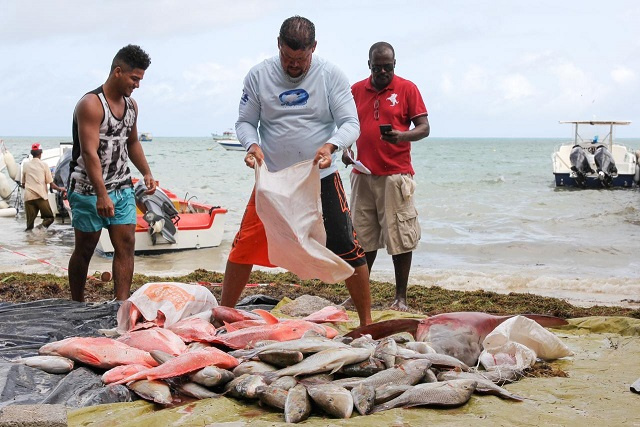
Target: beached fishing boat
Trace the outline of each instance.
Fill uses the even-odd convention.
[[[224,131],[222,135],[212,133],[212,139],[220,145],[227,150],[232,151],[245,151],[245,149],[240,142],[239,142],[235,133],[233,130]]]
[[[560,121],[561,124],[574,124],[573,142],[558,146],[552,155],[553,172],[556,187],[601,188],[607,188],[616,187],[629,188],[638,183],[640,172],[636,155],[631,149],[619,143],[614,143],[614,126],[629,125],[631,121],[617,121],[588,120],[584,121]],[[605,135],[602,139],[598,133],[601,129]]]
[[[145,195],[146,188],[140,180],[135,185],[136,203],[138,207],[135,235],[135,254],[153,253],[213,247],[219,246],[223,236],[226,208],[200,203],[190,198],[180,198],[167,189],[158,187],[153,195]],[[114,250],[108,231],[104,230],[101,234],[96,250],[105,254],[112,254]]]

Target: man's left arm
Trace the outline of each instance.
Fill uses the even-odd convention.
[[[137,103],[133,100],[136,113],[136,120],[131,130],[131,132],[127,140],[128,154],[130,159],[134,165],[143,176],[144,182],[147,188],[146,194],[153,194],[156,188],[156,184],[152,175],[141,144],[138,138],[137,125],[138,108]]]
[[[337,68],[335,66],[329,78],[329,106],[338,130],[327,142],[335,147],[332,152],[338,149],[347,149],[356,141],[360,134],[360,126],[355,103],[349,82],[345,74]]]

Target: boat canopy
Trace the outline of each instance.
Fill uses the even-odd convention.
[[[586,120],[582,121],[559,121],[560,124],[574,124],[595,125],[628,125],[632,122],[630,121],[617,121],[597,120]]]

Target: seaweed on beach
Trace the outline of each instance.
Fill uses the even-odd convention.
[[[458,311],[479,311],[498,315],[531,313],[551,315],[566,318],[573,318],[591,316],[620,316],[640,318],[640,310],[614,306],[599,306],[583,307],[575,306],[561,299],[541,296],[527,293],[516,293],[502,294],[480,290],[474,291],[461,291],[447,290],[437,286],[414,285],[408,288],[408,299],[412,312],[427,315]],[[245,288],[241,297],[259,294],[267,295],[277,299],[288,297],[294,299],[302,295],[316,295],[338,304],[346,300],[349,295],[344,284],[327,284],[317,280],[301,280],[292,273],[269,273],[261,271],[253,271],[250,277],[250,283],[257,285]],[[16,303],[53,298],[70,299],[70,294],[67,277],[50,274],[31,274],[15,272],[0,273],[0,301]],[[169,277],[134,274],[131,292],[148,282],[169,281],[188,283],[198,283],[206,287],[219,299],[221,294],[222,273],[198,269],[186,275]],[[113,299],[113,282],[101,282],[98,273],[87,278],[85,298],[89,302],[103,302]],[[371,281],[372,309],[387,309],[394,296],[395,287],[392,283]]]

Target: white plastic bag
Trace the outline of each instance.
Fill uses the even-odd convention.
[[[216,297],[204,286],[173,282],[158,282],[156,283],[147,283],[132,294],[130,298],[123,302],[117,313],[118,326],[117,331],[121,334],[131,329],[134,325],[132,315],[136,310],[142,315],[144,319],[150,321],[156,319],[159,311],[165,316],[164,327],[168,327],[182,319],[199,313],[206,312],[211,316],[211,309],[218,305]]]
[[[272,264],[286,269],[304,280],[311,279],[319,279],[326,283],[333,283],[344,280],[353,274],[354,269],[326,247],[326,234],[323,223],[321,202],[319,169],[311,159],[276,172],[269,172],[264,162],[256,170],[255,194],[257,214],[264,225],[267,239],[269,260]]]
[[[484,349],[480,357],[480,361],[486,369],[505,365],[519,369],[532,367],[537,357],[545,360],[551,360],[572,355],[573,354],[562,342],[558,337],[534,321],[523,316],[515,316],[503,322],[484,338],[483,345]]]

